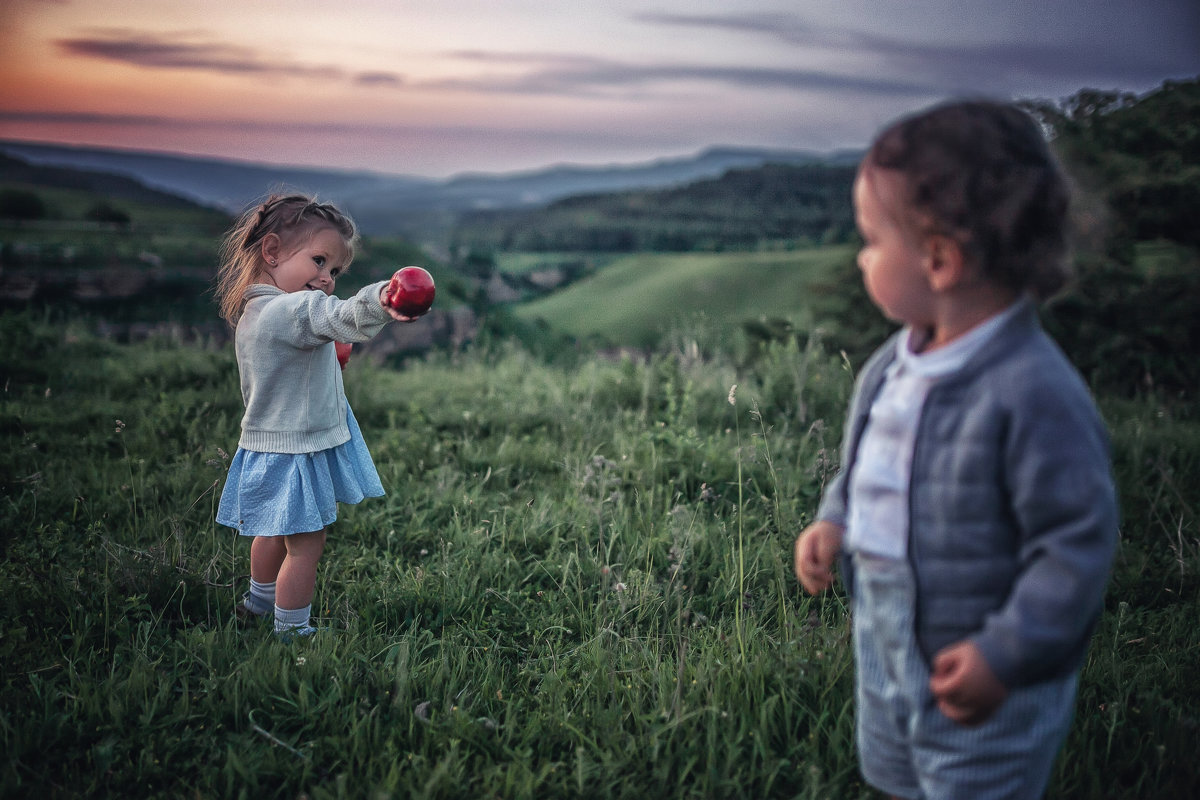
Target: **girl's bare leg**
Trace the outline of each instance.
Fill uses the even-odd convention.
[[[287,537],[281,536],[259,536],[254,538],[251,544],[250,562],[251,576],[256,582],[270,584],[276,582],[281,566],[287,553],[285,541]]]
[[[276,596],[276,607],[283,609],[299,609],[311,604],[314,593],[317,568],[326,542],[326,529],[312,532],[300,533],[282,537],[286,552],[277,571]]]

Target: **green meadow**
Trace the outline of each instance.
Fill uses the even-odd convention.
[[[347,389],[389,494],[341,511],[318,577],[316,608],[332,632],[289,647],[261,627],[239,628],[231,611],[248,577],[248,545],[212,520],[242,412],[232,351],[161,338],[129,346],[96,337],[84,321],[16,311],[0,316],[3,367],[0,529],[0,797],[340,797],[855,798],[872,796],[858,778],[853,731],[853,670],[845,594],[806,597],[791,573],[791,547],[833,469],[852,373],[844,355],[792,338],[753,349],[715,312],[670,331],[654,355],[616,359],[582,356],[568,365],[547,363],[507,340],[384,368],[353,359],[345,373]],[[1188,797],[1200,791],[1200,639],[1200,559],[1195,488],[1200,482],[1200,425],[1192,413],[1148,400],[1105,400],[1123,508],[1122,548],[1082,678],[1074,726],[1053,776],[1051,798]],[[718,256],[679,260],[699,276]],[[764,256],[764,271],[783,281],[788,270]]]
[[[527,322],[544,322],[550,329],[615,345],[639,347],[656,344],[664,328],[687,323],[690,316],[700,314],[729,330],[749,319],[768,318],[789,319],[821,309],[822,297],[814,291],[832,281],[837,272],[853,261],[853,246],[839,246],[789,251],[698,253],[637,253],[621,257],[591,275],[563,289],[517,307],[515,313]]]

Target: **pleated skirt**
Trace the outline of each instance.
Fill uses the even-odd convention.
[[[353,413],[348,403],[346,407],[350,439],[344,444],[319,452],[300,454],[267,453],[238,449],[233,457],[223,489],[216,517],[217,523],[230,527],[247,536],[277,536],[321,530],[336,520],[338,503],[357,504],[367,497],[379,497],[385,494],[376,469]]]

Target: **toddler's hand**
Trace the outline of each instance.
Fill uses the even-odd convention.
[[[967,640],[946,647],[935,656],[929,685],[940,711],[951,720],[962,725],[977,725],[987,720],[1007,697],[1007,689],[998,679],[976,646]]]
[[[821,520],[812,524],[805,529],[796,540],[794,549],[795,573],[805,590],[812,594],[816,594],[830,587],[833,582],[832,567],[841,548],[844,531],[842,527],[832,522]]]

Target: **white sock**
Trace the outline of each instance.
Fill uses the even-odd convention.
[[[264,615],[268,613],[274,608],[275,599],[276,582],[260,583],[251,578],[250,583],[249,595],[246,599],[246,607],[255,614]]]
[[[309,624],[311,612],[311,604],[304,607],[292,610],[283,609],[276,605],[274,610],[275,620],[274,628],[276,633],[305,626]]]

